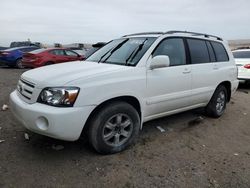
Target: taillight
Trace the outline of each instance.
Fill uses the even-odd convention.
[[[244,68],[249,69],[250,69],[250,64],[246,64],[244,67]]]
[[[1,55],[6,55],[6,56],[10,54],[9,52],[1,52]]]

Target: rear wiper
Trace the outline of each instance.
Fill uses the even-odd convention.
[[[111,49],[107,52],[99,59],[98,63],[103,62],[103,63],[117,50],[125,43],[130,39],[126,39],[120,43],[115,47],[112,49]],[[110,53],[109,56],[102,61],[102,59],[109,53]]]
[[[132,52],[128,58],[127,57],[125,65],[128,65],[129,60],[131,59],[131,61],[135,58],[139,51],[141,50],[145,43],[148,39],[146,39],[133,51]]]

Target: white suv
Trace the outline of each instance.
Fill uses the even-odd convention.
[[[82,132],[86,133],[90,142],[97,152],[106,154],[120,152],[126,148],[134,142],[144,122],[165,116],[200,107],[205,107],[208,115],[214,117],[220,117],[226,109],[226,103],[231,99],[231,94],[235,92],[238,86],[237,71],[233,56],[227,44],[219,37],[198,33],[178,31],[171,31],[164,33],[139,33],[125,36],[111,41],[92,55],[84,62],[73,62],[49,66],[28,71],[21,75],[17,88],[10,96],[10,101],[13,113],[25,127],[34,132],[54,138],[71,141],[77,140]]]

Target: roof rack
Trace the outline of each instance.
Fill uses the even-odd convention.
[[[206,33],[201,33],[193,32],[185,31],[171,30],[173,31],[161,32],[148,32],[136,33],[122,36],[125,37],[137,35],[149,35],[147,34],[156,35],[171,34],[179,33],[188,34],[190,34],[196,36],[203,36],[207,38],[213,37],[214,38],[218,40],[222,41],[224,40],[220,37],[214,35],[204,34]]]
[[[218,39],[216,40],[220,40],[222,41],[224,40],[220,37],[213,35],[206,34],[202,33],[193,32],[185,31],[178,31],[172,30],[174,31],[168,31],[163,34],[172,34],[179,33],[190,34],[198,36],[203,36],[207,38],[212,37]]]
[[[138,35],[145,35],[149,34],[154,35],[159,35],[160,34],[161,35],[165,33],[163,32],[144,32],[140,33],[136,33],[122,36],[124,37]]]

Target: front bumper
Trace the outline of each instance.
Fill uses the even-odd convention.
[[[73,141],[77,140],[80,136],[83,128],[86,122],[88,117],[92,111],[96,106],[75,107],[69,108],[62,108],[54,107],[38,103],[29,104],[20,99],[18,95],[16,90],[10,94],[10,103],[11,109],[14,115],[25,127],[33,132],[47,136],[62,140]]]

